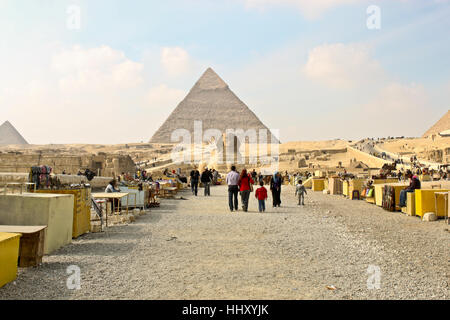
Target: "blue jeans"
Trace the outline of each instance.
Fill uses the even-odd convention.
[[[265,200],[258,200],[259,210],[259,212],[264,212],[265,210]]]
[[[414,190],[410,190],[404,189],[405,190],[401,190],[400,195],[399,201],[399,205],[400,207],[404,207],[406,206],[407,194],[408,193],[414,192]]]

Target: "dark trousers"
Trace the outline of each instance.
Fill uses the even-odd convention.
[[[196,197],[197,196],[198,190],[198,181],[194,181],[196,180],[192,181],[191,182],[191,188],[193,195],[194,193]]]
[[[210,196],[210,188],[211,182],[205,182],[203,183],[204,185],[204,195],[206,196]]]
[[[235,186],[229,186],[228,189],[229,207],[231,211],[236,210],[237,212],[238,208],[238,197],[239,189],[237,185],[233,185]]]
[[[264,212],[265,210],[265,200],[258,200],[259,210],[259,212]]]
[[[273,202],[273,206],[276,207],[276,206],[280,206],[281,202],[281,188],[279,189],[272,189]]]
[[[245,190],[240,192],[241,194],[242,206],[244,212],[248,211],[249,198],[250,194],[250,190]]]

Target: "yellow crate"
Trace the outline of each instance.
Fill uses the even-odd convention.
[[[66,194],[72,194],[74,197],[73,222],[72,238],[76,238],[90,231],[91,228],[90,215],[91,214],[90,209],[91,205],[90,201],[90,188],[82,188],[78,189],[51,190],[37,190],[36,193]]]
[[[363,188],[364,190],[364,183],[367,181],[363,179],[353,179],[349,181],[348,188],[348,197],[351,199],[353,199],[353,191],[357,190],[358,191],[361,199]]]
[[[415,193],[411,192],[410,191],[407,195],[406,207],[404,207],[401,209],[403,213],[404,213],[410,216],[414,216],[416,215],[415,204]]]
[[[312,182],[312,190],[315,191],[323,191],[324,189],[324,180],[326,179],[313,179]]]
[[[329,180],[328,179],[324,179],[324,190],[328,190],[329,188]]]
[[[343,180],[343,194],[344,196],[348,196],[349,194],[349,183],[346,179],[344,182]]]
[[[0,288],[6,284],[15,280],[17,276],[19,249],[20,239],[21,235],[14,233],[0,233]]]
[[[424,214],[428,212],[434,212],[439,217],[444,217],[445,203],[443,201],[438,202],[438,207],[436,211],[435,202],[435,192],[447,192],[450,190],[442,190],[432,189],[426,190],[422,189],[420,190],[415,190],[415,197],[416,215],[423,217]]]
[[[380,184],[397,183],[398,181],[398,179],[394,178],[391,178],[387,179],[374,179],[373,182],[374,186],[376,184]]]

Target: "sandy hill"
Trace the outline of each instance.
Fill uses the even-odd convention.
[[[15,144],[20,145],[28,144],[27,142],[22,136],[14,127],[9,121],[5,121],[0,127],[0,144],[3,145],[11,145]]]
[[[190,91],[183,101],[180,103],[150,140],[151,143],[171,143],[171,133],[177,129],[186,129],[191,132],[192,137],[194,130],[194,121],[201,120],[203,124],[203,132],[208,129],[217,129],[225,133],[226,129],[242,129],[246,130],[251,129],[268,129],[248,107],[230,90],[228,85],[209,67]]]
[[[442,132],[450,129],[450,109],[441,119],[426,132],[423,136],[424,138],[427,137],[432,136],[430,135],[436,134],[436,135]]]

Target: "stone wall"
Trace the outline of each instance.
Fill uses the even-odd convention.
[[[35,153],[31,154],[11,153],[0,153],[0,172],[28,173],[32,166],[46,165],[53,168],[53,173],[58,174],[64,171],[68,174],[76,174],[80,170],[90,169],[100,176],[105,176],[110,177],[118,175],[122,172],[127,172],[134,173],[136,165],[130,156],[124,155],[107,154],[91,155],[78,155],[54,154],[56,153],[48,154]]]

